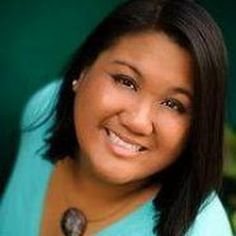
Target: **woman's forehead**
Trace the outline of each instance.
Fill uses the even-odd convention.
[[[101,72],[126,73],[137,78],[142,82],[149,87],[153,94],[162,89],[169,94],[181,94],[191,100],[193,94],[192,87],[192,59],[190,53],[163,33],[151,33],[147,34],[141,34],[123,37],[111,48],[100,55],[92,67],[94,74]]]

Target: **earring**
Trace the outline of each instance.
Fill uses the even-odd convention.
[[[77,87],[77,83],[78,81],[77,80],[73,80],[72,83],[72,87],[73,91],[76,91]]]

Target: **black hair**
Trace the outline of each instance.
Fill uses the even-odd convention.
[[[130,0],[120,5],[99,24],[75,53],[65,72],[58,99],[54,124],[50,131],[51,137],[47,140],[48,146],[46,157],[53,162],[68,156],[74,159],[78,144],[75,133],[73,118],[74,93],[72,89],[72,81],[78,79],[83,71],[94,63],[101,53],[117,43],[120,37],[146,32],[164,32],[175,42],[189,51],[193,59],[194,92],[193,101],[193,117],[188,140],[186,146],[177,161],[170,167],[164,171],[161,179],[162,188],[154,200],[154,204],[160,215],[154,230],[161,236],[180,236],[187,232],[194,220],[201,206],[211,192],[219,190],[222,174],[224,109],[225,101],[225,83],[227,64],[225,47],[220,30],[207,11],[193,1],[187,0]]]

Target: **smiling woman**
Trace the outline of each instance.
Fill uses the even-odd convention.
[[[74,108],[74,118],[76,135],[80,145],[80,162],[89,169],[83,172],[88,173],[96,172],[95,178],[104,178],[106,182],[125,184],[142,180],[146,183],[146,178],[162,170],[174,162],[182,150],[187,138],[191,116],[191,99],[179,90],[188,91],[188,94],[192,94],[192,64],[190,54],[175,43],[164,33],[150,32],[123,37],[118,41],[114,47],[100,55],[94,64],[83,73],[74,90],[76,94]]]
[[[42,123],[36,116],[33,126],[27,128],[23,135],[24,147],[31,143],[30,152],[22,152],[12,178],[3,199],[0,212],[4,218],[0,223],[1,235],[43,235],[53,235],[143,236],[174,236],[189,235],[194,236],[211,235],[228,236],[232,235],[226,214],[217,194],[220,186],[222,165],[224,106],[226,63],[225,49],[220,30],[206,11],[191,0],[131,0],[120,5],[106,18],[97,27],[75,54],[66,71],[62,82],[51,85],[35,97],[27,109],[26,116],[31,116],[31,110],[40,107],[47,100],[55,100],[57,105],[43,110],[48,114]],[[33,203],[29,206],[30,218],[23,214],[25,198]],[[45,146],[43,158],[38,151],[41,143]],[[14,211],[15,226],[9,224],[12,215],[12,206]],[[13,198],[13,193],[18,185],[19,193]],[[54,96],[59,86],[58,96]],[[26,230],[24,222],[28,225]]]

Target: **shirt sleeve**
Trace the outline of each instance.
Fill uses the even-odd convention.
[[[193,225],[189,231],[186,236],[233,236],[233,235],[229,222],[227,215],[223,206],[219,198],[216,194],[212,194],[211,197],[206,200],[206,202],[200,211]]]

